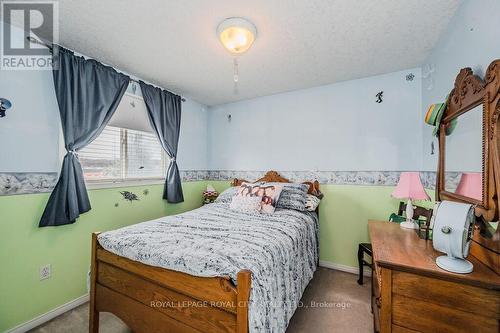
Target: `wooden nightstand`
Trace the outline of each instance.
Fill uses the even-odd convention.
[[[500,312],[500,276],[472,256],[467,257],[474,264],[474,271],[469,274],[455,274],[439,269],[435,263],[435,258],[441,254],[433,249],[432,242],[420,239],[414,231],[400,228],[398,224],[376,221],[369,221],[369,230],[373,252],[372,303],[374,318],[374,330],[384,333],[395,332],[499,332]]]

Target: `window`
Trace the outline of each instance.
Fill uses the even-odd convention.
[[[142,179],[159,179],[164,178],[168,157],[164,152],[156,136],[152,133],[110,126],[107,126],[101,134],[91,144],[79,151],[79,157],[84,173],[85,179],[89,181],[120,181]]]

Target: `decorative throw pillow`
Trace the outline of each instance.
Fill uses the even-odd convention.
[[[276,206],[277,202],[279,198],[283,188],[281,185],[259,184],[255,184],[243,183],[240,187],[237,196],[244,197],[260,197],[262,202],[261,204],[262,208],[262,212],[270,214],[274,213]]]
[[[306,200],[305,207],[307,211],[315,211],[319,205],[321,200],[317,197],[313,195],[309,194],[307,194],[307,198]]]
[[[261,209],[261,203],[263,198],[255,196],[254,197],[250,196],[234,196],[231,201],[230,205],[230,209],[235,211],[249,213],[260,213]]]
[[[306,209],[305,207],[309,185],[305,184],[297,183],[278,183],[283,186],[283,190],[277,203],[276,208],[291,209],[301,211],[305,211]],[[275,183],[267,183],[270,184],[277,184]]]
[[[230,187],[222,192],[217,198],[214,202],[217,203],[230,203],[233,197],[238,194],[239,187]]]

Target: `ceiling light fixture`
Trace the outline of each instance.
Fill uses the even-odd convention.
[[[231,17],[233,18],[228,18],[221,22],[217,28],[217,34],[223,46],[235,57],[233,61],[233,77],[235,84],[237,83],[239,78],[238,69],[238,63],[236,57],[246,52],[252,45],[257,35],[257,31],[255,25],[246,19],[239,17]]]

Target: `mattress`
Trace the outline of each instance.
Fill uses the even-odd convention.
[[[182,272],[202,277],[229,276],[236,283],[237,273],[244,268],[252,271],[252,284],[249,307],[249,329],[251,333],[264,332],[284,333],[305,289],[317,267],[318,257],[318,219],[316,213],[284,209],[278,209],[272,215],[243,213],[230,210],[228,203],[215,203],[181,214],[162,218],[102,233],[97,238],[103,248],[113,253],[145,264]]]

